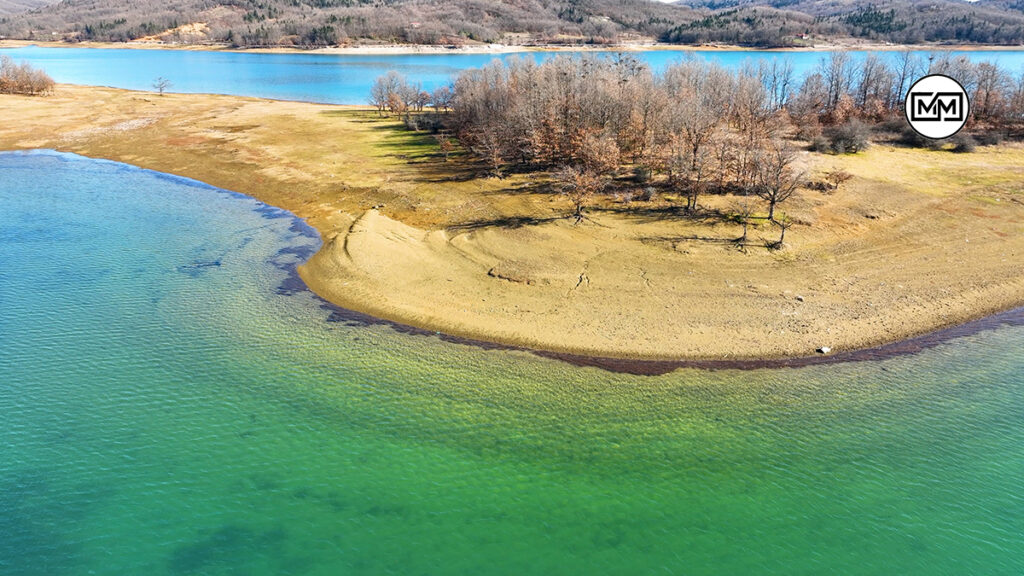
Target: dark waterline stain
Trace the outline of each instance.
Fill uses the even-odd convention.
[[[283,219],[293,216],[279,208],[260,203],[262,204],[253,210],[266,219]]]
[[[294,218],[288,230],[300,237],[316,240],[314,244],[284,247],[266,262],[287,274],[276,290],[277,294],[289,296],[308,291],[328,314],[326,321],[354,327],[384,325],[399,333],[415,336],[432,336],[446,342],[471,346],[485,350],[520,351],[582,367],[593,367],[616,373],[646,376],[662,375],[684,368],[711,370],[751,370],[771,368],[791,368],[879,360],[914,354],[952,340],[1004,326],[1024,326],[1024,306],[914,337],[874,347],[845,351],[834,354],[771,359],[709,360],[645,360],[583,355],[542,350],[450,335],[442,332],[419,328],[346,309],[329,302],[311,291],[298,273],[298,267],[318,250],[322,241],[317,230],[289,211],[263,203],[250,196],[216,187],[194,179],[155,171],[109,160],[98,160],[70,153],[42,149],[28,151],[0,152],[0,154],[45,155],[67,162],[86,160],[106,164],[120,171],[139,171],[174,182],[210,190],[255,203],[254,211],[268,219]]]
[[[278,295],[287,296],[291,296],[308,291],[308,288],[297,272],[294,270],[289,272],[286,278],[280,282],[275,291]]]
[[[690,368],[708,370],[750,370],[801,367],[881,360],[901,356],[912,355],[955,339],[1004,326],[1024,326],[1024,306],[914,337],[878,346],[839,352],[834,354],[767,359],[650,360],[592,356],[543,350],[451,335],[443,332],[420,328],[347,309],[329,302],[312,291],[298,273],[298,266],[305,262],[319,250],[321,243],[319,233],[303,220],[282,209],[273,207],[269,211],[261,206],[259,214],[274,214],[275,219],[281,213],[294,218],[289,230],[297,235],[316,240],[315,244],[284,247],[267,262],[288,275],[277,288],[275,293],[288,296],[308,292],[328,314],[326,321],[351,327],[386,326],[398,333],[413,336],[435,337],[449,343],[471,346],[480,349],[528,352],[539,357],[561,361],[575,366],[599,368],[611,372],[642,376],[661,376],[680,369]]]
[[[287,213],[295,219],[289,228],[290,231],[305,237],[315,240],[319,246],[321,240],[320,236],[316,229],[309,225],[303,220],[296,217],[293,214]]]
[[[358,327],[384,325],[399,333],[415,336],[431,336],[450,343],[472,346],[480,349],[528,352],[540,357],[562,361],[578,367],[593,367],[616,373],[644,376],[658,376],[670,373],[678,369],[692,368],[708,370],[750,370],[800,367],[883,360],[900,356],[912,355],[955,339],[1004,326],[1024,326],[1024,307],[1016,308],[962,324],[891,343],[874,347],[845,351],[834,354],[771,359],[709,360],[650,360],[592,356],[535,349],[461,337],[415,327],[339,307],[314,294],[322,309],[329,311],[328,322],[343,323],[347,326]]]

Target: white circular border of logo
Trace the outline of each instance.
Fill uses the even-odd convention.
[[[911,128],[920,135],[927,138],[937,140],[951,137],[958,133],[965,125],[970,112],[970,99],[962,84],[952,77],[942,74],[929,74],[919,79],[912,84],[905,97],[904,110],[905,117]],[[961,97],[961,119],[955,120],[941,120],[941,108],[935,109],[940,118],[934,119],[913,119],[914,115],[912,109],[915,99],[911,97],[916,93],[934,98],[936,94],[941,93],[958,93]],[[931,105],[938,106],[939,100],[934,100]]]

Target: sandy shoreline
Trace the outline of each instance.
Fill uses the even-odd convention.
[[[644,376],[662,375],[684,368],[708,370],[749,370],[791,368],[881,360],[915,354],[956,339],[1007,326],[1024,326],[1024,307],[1013,308],[898,340],[863,348],[856,348],[832,354],[819,354],[773,358],[733,359],[722,358],[661,360],[642,358],[625,358],[557,352],[452,335],[444,332],[420,328],[354,311],[325,300],[314,293],[321,301],[325,309],[331,312],[328,322],[343,322],[355,326],[386,325],[399,332],[415,336],[436,337],[452,343],[482,348],[526,352],[542,357],[557,360],[581,367],[594,367],[613,372]]]
[[[0,96],[0,149],[49,148],[118,161],[192,178],[253,196],[304,218],[321,233],[325,245],[299,272],[315,293],[342,307],[401,324],[478,341],[600,358],[752,361],[813,356],[815,348],[827,345],[838,354],[906,339],[1024,305],[1024,146],[985,147],[970,155],[879,147],[851,157],[807,156],[814,171],[840,167],[857,175],[850,185],[834,195],[802,190],[786,210],[798,223],[786,237],[790,247],[778,253],[755,248],[741,254],[727,241],[737,233],[729,223],[699,224],[665,211],[669,203],[628,209],[610,198],[593,212],[594,223],[572,226],[563,200],[535,190],[528,176],[518,175],[501,180],[481,177],[464,161],[443,162],[430,137],[395,129],[397,123],[360,108],[208,95],[165,95],[64,85],[49,98]],[[753,229],[754,238],[768,239],[774,229]]]
[[[456,234],[412,228],[371,209],[354,220],[347,231],[332,238],[299,272],[313,291],[337,305],[380,318],[465,338],[572,355],[639,360],[742,361],[793,358],[810,355],[823,345],[840,352],[866,349],[970,322],[1023,304],[1024,279],[1008,277],[996,285],[964,287],[963,292],[934,294],[926,307],[919,299],[897,307],[902,294],[892,295],[887,313],[868,314],[875,302],[849,302],[843,290],[830,294],[822,285],[847,279],[818,278],[795,283],[782,272],[750,271],[747,256],[736,259],[724,248],[721,255],[708,254],[720,269],[698,268],[684,272],[688,254],[630,245],[628,236],[605,233],[623,227],[600,217],[594,229],[581,231],[564,218],[527,230],[497,230]],[[611,244],[626,245],[609,252],[589,248]],[[696,273],[707,276],[688,285],[689,277]],[[580,234],[594,237],[589,242],[576,239]],[[568,255],[566,247],[580,252]]]
[[[314,48],[280,47],[256,48],[235,48],[225,44],[179,44],[149,41],[111,42],[91,42],[36,41],[4,39],[0,41],[0,48],[26,47],[118,49],[209,51],[245,53],[265,53],[284,54],[293,53],[349,55],[382,55],[505,54],[535,52],[631,52],[654,51],[748,51],[771,52],[817,52],[837,50],[878,51],[928,50],[980,51],[1019,50],[1024,49],[1022,45],[971,45],[925,44],[907,45],[886,43],[851,41],[796,47],[764,48],[719,44],[671,44],[654,42],[599,45],[539,45],[471,44],[455,46],[437,45],[363,44]]]

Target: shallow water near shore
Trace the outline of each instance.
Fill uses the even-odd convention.
[[[295,283],[292,267],[320,244],[313,231],[284,211],[194,182],[112,163],[53,153],[2,153],[0,162],[0,574],[634,574],[667,573],[710,574],[1021,574],[1024,566],[1024,327],[1005,327],[966,336],[914,354],[879,361],[771,370],[682,370],[646,378],[584,368],[522,352],[483,349],[377,327],[334,322],[319,300]]]

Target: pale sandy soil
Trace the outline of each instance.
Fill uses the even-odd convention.
[[[798,223],[787,234],[787,248],[772,252],[760,246],[778,234],[770,225],[752,229],[753,244],[743,253],[729,241],[740,233],[737,224],[718,218],[697,221],[672,213],[673,199],[627,204],[608,197],[592,213],[592,221],[575,226],[565,218],[570,206],[532,177],[485,178],[465,158],[444,162],[429,136],[396,130],[396,123],[364,109],[222,96],[157,95],[100,88],[62,86],[48,98],[0,96],[0,149],[54,148],[190,177],[251,195],[305,217],[321,232],[326,245],[300,272],[315,292],[342,306],[398,322],[467,337],[558,351],[632,358],[759,358],[808,355],[821,345],[840,351],[896,340],[1024,304],[1024,147],[982,147],[974,155],[878,147],[851,157],[807,155],[802,160],[816,172],[839,166],[857,177],[835,194],[802,189],[784,210]],[[707,196],[704,206],[725,209],[736,199]]]

